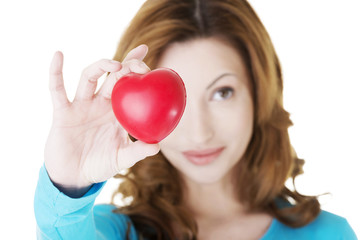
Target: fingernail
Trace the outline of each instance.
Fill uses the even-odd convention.
[[[145,44],[141,44],[135,48],[137,49],[141,47],[145,46]]]

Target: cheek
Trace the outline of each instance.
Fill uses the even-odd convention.
[[[252,133],[254,116],[253,115],[253,109],[251,104],[241,104],[237,103],[233,106],[228,108],[222,108],[221,114],[217,114],[214,120],[217,130],[217,135],[223,138],[228,141],[231,140],[249,138]]]
[[[181,169],[181,161],[178,161],[179,158],[178,151],[174,150],[176,149],[176,146],[172,146],[171,147],[172,143],[163,143],[158,145],[160,145],[160,150],[161,152],[170,163],[172,165],[176,168],[179,169]]]
[[[174,158],[176,158],[176,154],[178,151],[180,141],[179,140],[177,131],[175,130],[169,134],[166,138],[159,142],[159,146],[161,151],[166,158],[171,162],[170,160]]]
[[[227,104],[212,105],[210,108],[211,110],[206,118],[208,122],[207,126],[214,134],[211,140],[211,144],[215,145],[239,140],[246,143],[251,136],[253,128],[253,123],[254,117],[252,100],[248,92],[243,92],[240,97]],[[171,155],[171,152],[177,150],[182,147],[189,148],[188,143],[184,133],[189,132],[192,126],[185,124],[192,121],[185,121],[185,119],[181,119],[179,125],[164,139],[159,144],[161,149],[164,154]]]
[[[160,140],[159,145],[161,150],[166,149],[164,150],[171,149],[177,148],[175,147],[179,145],[179,136],[180,131],[178,131],[178,128],[175,128],[168,136],[161,141]]]

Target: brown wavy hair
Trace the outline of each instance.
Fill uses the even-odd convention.
[[[288,129],[292,124],[289,113],[284,109],[282,96],[283,86],[282,75],[280,63],[270,38],[260,19],[246,0],[148,0],[143,5],[131,22],[119,43],[114,59],[121,61],[131,49],[141,44],[146,44],[150,49],[144,61],[151,69],[157,68],[157,62],[169,45],[176,42],[185,42],[200,38],[217,37],[230,42],[244,59],[252,80],[254,109],[254,124],[252,138],[243,157],[234,168],[233,181],[238,200],[251,212],[261,212],[269,214],[288,226],[295,227],[304,226],[315,218],[320,212],[320,206],[317,196],[306,196],[297,192],[295,187],[291,190],[285,186],[286,180],[291,177],[294,185],[295,177],[302,173],[303,160],[298,158],[290,143]],[[171,165],[160,151],[158,154],[139,162],[129,169],[126,174],[115,176],[123,179],[113,197],[119,194],[124,198],[131,197],[132,203],[114,210],[129,216],[140,235],[149,239],[197,239],[197,224],[182,202],[184,184],[177,170]]]

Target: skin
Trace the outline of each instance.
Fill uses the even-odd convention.
[[[51,180],[58,189],[70,197],[81,197],[93,183],[104,181],[148,156],[158,153],[159,149],[158,144],[147,144],[141,141],[133,142],[129,139],[128,134],[117,121],[112,110],[110,97],[113,87],[118,79],[130,72],[144,74],[151,70],[142,61],[147,52],[147,46],[142,45],[130,51],[122,63],[105,59],[99,60],[83,70],[73,102],[67,98],[62,71],[63,71],[63,55],[60,51],[55,53],[50,67],[49,82],[49,89],[51,94],[53,106],[53,120],[44,151],[45,166]],[[99,90],[95,92],[98,80],[106,72],[110,73]]]
[[[271,217],[264,214],[249,214],[245,212],[243,206],[235,199],[231,181],[232,168],[241,160],[252,136],[254,113],[250,81],[246,67],[241,57],[234,48],[224,41],[214,38],[193,40],[189,42],[172,44],[163,54],[159,62],[159,67],[167,67],[177,71],[184,81],[187,92],[187,105],[183,116],[175,130],[166,138],[159,143],[161,151],[173,166],[178,169],[186,184],[185,202],[194,215],[199,227],[199,239],[238,239],[240,235],[246,239],[257,239],[262,236],[271,223]],[[191,162],[183,155],[184,151],[214,148],[225,147],[223,151],[216,160],[206,165],[196,165]]]
[[[146,56],[147,47],[142,45],[132,50],[121,63],[103,59],[89,66],[83,71],[74,100],[70,101],[67,97],[62,73],[63,65],[63,53],[55,52],[50,68],[49,85],[53,106],[53,120],[44,151],[45,166],[51,180],[58,189],[70,197],[81,197],[93,183],[104,181],[148,156],[154,155],[161,149],[170,162],[180,171],[186,183],[185,203],[193,213],[199,227],[199,239],[259,239],[271,223],[271,217],[263,214],[246,214],[242,206],[235,200],[230,182],[231,169],[241,158],[247,146],[252,133],[253,111],[249,82],[242,59],[230,45],[216,39],[203,39],[191,42],[170,46],[160,60],[159,66],[169,67],[177,71],[184,80],[188,96],[187,106],[178,127],[165,139],[158,144],[147,144],[140,141],[132,142],[125,131],[117,121],[112,111],[110,97],[113,86],[120,77],[130,72],[144,74],[150,70],[142,60]],[[202,149],[214,147],[225,147],[224,151],[215,162],[207,166],[193,166],[182,155],[182,151]],[[95,92],[98,79],[106,72],[110,73],[99,90]],[[225,86],[234,90],[220,90]],[[219,78],[224,72],[228,75]],[[216,78],[220,79],[213,83]]]

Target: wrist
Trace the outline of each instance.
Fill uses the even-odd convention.
[[[83,181],[84,180],[74,178],[74,176],[78,175],[80,174],[65,174],[64,175],[65,171],[51,171],[52,168],[48,168],[46,161],[44,165],[50,180],[55,187],[61,192],[68,196],[73,198],[77,198],[81,197],[90,189],[93,184],[89,182]],[[54,169],[58,169],[60,168],[56,168]]]
[[[71,185],[57,184],[57,183],[52,181],[53,185],[61,192],[69,197],[74,198],[79,198],[86,194],[89,190],[91,188],[92,184],[84,186],[77,186]]]

